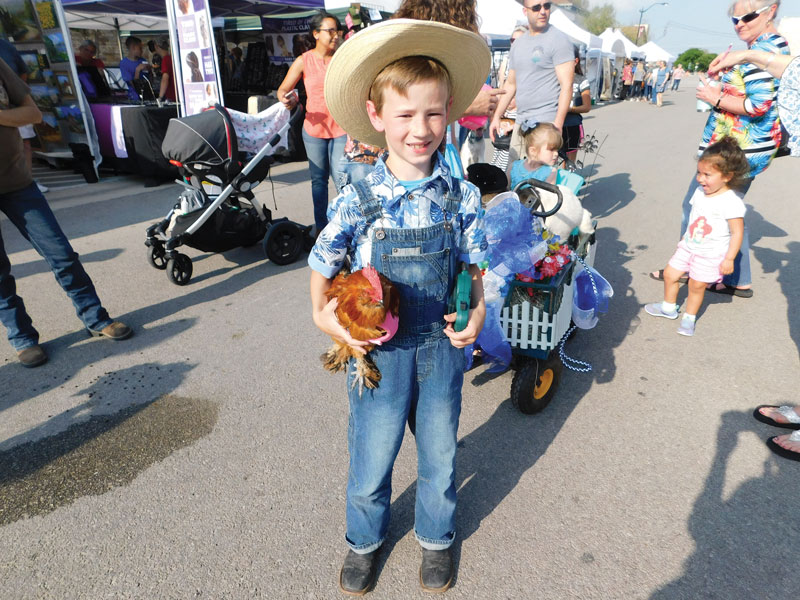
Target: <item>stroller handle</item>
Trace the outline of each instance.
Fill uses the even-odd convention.
[[[303,118],[304,112],[299,104],[291,114],[288,124],[290,130],[299,120]],[[282,132],[277,132],[269,141],[269,145],[273,147],[277,147],[281,140]]]
[[[542,212],[531,209],[531,214],[544,219],[557,213],[560,209],[563,203],[563,198],[562,193],[559,188],[555,185],[547,182],[534,179],[528,179],[522,181],[516,185],[512,191],[516,193],[524,187],[540,188],[553,193],[557,195],[557,203],[551,210]]]

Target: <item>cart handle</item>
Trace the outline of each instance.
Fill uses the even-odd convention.
[[[563,201],[562,193],[556,185],[535,179],[526,179],[517,184],[512,191],[516,193],[521,189],[525,187],[541,188],[542,189],[556,194],[557,198],[557,202],[554,208],[548,211],[541,212],[534,210],[535,206],[540,203],[540,199],[531,210],[531,214],[544,219],[557,213],[561,208]]]

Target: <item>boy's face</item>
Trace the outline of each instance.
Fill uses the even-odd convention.
[[[387,166],[400,180],[414,180],[428,177],[432,171],[432,156],[438,149],[446,130],[448,114],[452,99],[448,98],[447,85],[434,81],[425,81],[409,86],[406,97],[390,87],[384,91],[384,102],[381,113],[378,114],[372,101],[367,101],[367,109],[372,125],[377,131],[385,134],[389,155]]]
[[[130,52],[133,57],[141,57],[143,51],[142,44],[132,44],[130,47]]]

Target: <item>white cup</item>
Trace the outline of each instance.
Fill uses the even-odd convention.
[[[696,105],[696,112],[709,112],[712,108],[711,104],[697,98]],[[720,82],[713,79],[709,79],[707,84],[711,87],[720,87]],[[698,90],[704,88],[704,83],[702,77],[698,83],[697,88]]]

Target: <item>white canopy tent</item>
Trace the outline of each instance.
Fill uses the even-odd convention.
[[[600,48],[603,42],[601,38],[583,29],[571,20],[569,18],[563,10],[555,9],[551,12],[550,24],[557,28],[571,38],[573,42],[579,45],[584,45],[588,48]]]
[[[480,30],[481,34],[495,35],[509,37],[517,24],[523,24],[527,27],[527,22],[524,16],[522,5],[514,0],[477,0],[477,11],[481,21]]]
[[[74,10],[67,6],[65,11],[69,28],[74,29],[142,31],[147,30],[168,30],[168,22],[166,17],[160,17],[132,14],[114,14],[87,12]]]
[[[659,46],[654,42],[650,41],[640,47],[641,51],[645,52],[647,62],[663,61],[669,64],[673,62],[676,57]]]
[[[603,40],[604,44],[610,44],[610,47],[614,47],[616,41],[621,41],[624,49],[624,56],[628,58],[639,59],[645,59],[645,53],[625,36],[617,29],[607,28],[599,37]]]

